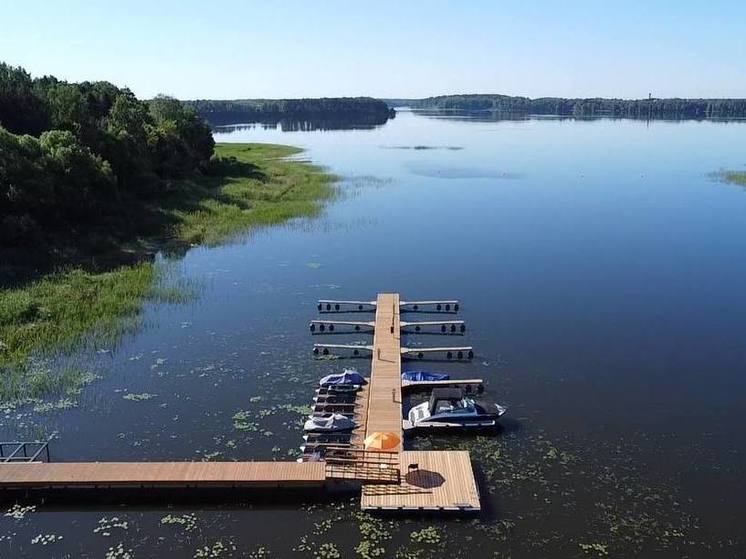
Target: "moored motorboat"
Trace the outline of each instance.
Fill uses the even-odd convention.
[[[507,408],[489,400],[482,395],[477,396],[461,388],[437,388],[432,391],[429,400],[413,407],[409,412],[408,419],[404,423],[405,428],[411,429],[418,428],[480,428],[494,426],[499,418],[506,413]]]

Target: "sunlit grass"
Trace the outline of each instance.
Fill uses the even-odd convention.
[[[156,275],[154,266],[148,262],[132,266],[122,267],[106,273],[91,273],[80,270],[65,271],[42,279],[19,289],[12,289],[0,291],[0,366],[21,360],[37,349],[67,348],[87,332],[95,329],[100,336],[118,336],[125,326],[120,319],[137,313],[144,297],[151,293]]]
[[[332,196],[335,178],[318,167],[302,161],[284,159],[302,151],[288,146],[265,144],[218,144],[215,151],[223,160],[236,159],[237,165],[225,164],[218,180],[207,178],[189,186],[189,195],[199,199],[196,207],[185,210],[178,207],[170,210],[178,223],[176,233],[179,238],[190,243],[217,244],[234,235],[258,226],[274,225],[293,218],[313,216],[320,211],[322,201]]]

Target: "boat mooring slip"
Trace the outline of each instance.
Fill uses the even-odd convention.
[[[319,358],[371,356],[371,373],[367,386],[367,413],[357,429],[365,432],[365,439],[358,436],[350,439],[349,445],[365,447],[364,441],[375,434],[390,433],[398,442],[390,450],[397,454],[399,475],[398,483],[382,484],[363,483],[361,505],[364,510],[442,510],[479,511],[480,507],[479,495],[468,453],[463,451],[404,451],[405,426],[411,427],[403,417],[403,391],[407,389],[430,388],[445,383],[449,385],[482,385],[482,380],[452,381],[438,377],[437,381],[421,375],[417,381],[402,380],[402,359],[438,359],[468,361],[474,357],[473,347],[467,346],[401,347],[401,333],[429,333],[445,335],[463,335],[466,329],[465,323],[459,320],[437,321],[401,321],[402,313],[432,313],[455,314],[461,309],[457,300],[429,301],[401,301],[399,294],[379,294],[375,301],[321,300],[317,307],[322,314],[341,313],[375,313],[374,321],[314,320],[309,325],[312,334],[357,333],[373,333],[373,344],[314,344],[312,353]]]
[[[313,353],[319,358],[340,356],[372,358],[370,376],[366,377],[353,369],[331,372],[321,380],[313,398],[310,415],[305,422],[301,458],[294,462],[260,461],[228,462],[50,462],[48,443],[0,443],[0,490],[59,490],[86,488],[99,492],[122,488],[139,490],[156,487],[178,487],[184,490],[219,487],[293,489],[314,487],[322,489],[341,485],[362,489],[361,506],[363,510],[440,511],[480,511],[480,499],[468,451],[405,451],[404,431],[420,426],[403,417],[403,391],[429,389],[448,390],[448,397],[437,399],[436,419],[446,412],[442,407],[449,405],[460,413],[471,406],[471,395],[483,392],[482,379],[451,380],[448,376],[422,372],[402,376],[402,359],[468,361],[474,357],[471,346],[401,347],[401,333],[452,335],[463,335],[467,327],[462,320],[432,321],[401,321],[401,313],[431,313],[454,314],[460,310],[459,301],[402,301],[398,294],[379,294],[375,301],[319,301],[317,308],[322,313],[376,313],[373,321],[313,319],[309,326],[312,334],[361,333],[373,334],[372,344],[314,344]],[[453,413],[444,424],[458,420]],[[451,397],[457,392],[464,395],[462,399]],[[338,361],[329,359],[330,366]]]

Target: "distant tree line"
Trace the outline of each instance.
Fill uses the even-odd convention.
[[[391,99],[386,102],[391,106],[407,106],[420,109],[466,110],[475,111],[487,111],[520,114],[555,115],[567,115],[587,117],[596,116],[635,118],[723,118],[746,117],[746,99],[682,99],[678,98],[660,99],[641,99],[569,98],[547,97],[533,99],[525,97],[490,94],[472,94],[470,95],[450,95],[416,99]]]
[[[91,222],[103,222],[107,214],[116,214],[119,207],[129,199],[155,196],[167,190],[172,180],[187,177],[206,168],[213,153],[214,143],[210,129],[193,110],[175,99],[161,96],[149,101],[138,100],[132,92],[105,82],[68,83],[50,76],[34,79],[22,68],[0,63],[0,245],[32,240],[45,231],[67,229],[82,230]]]
[[[387,106],[383,101],[368,97],[344,97],[340,98],[269,99],[217,100],[203,100],[183,101],[186,106],[193,109],[202,117],[214,125],[244,122],[260,122],[275,123],[281,121],[322,121],[326,119],[333,119],[348,122],[359,121],[366,124],[382,124],[394,116],[395,111]]]

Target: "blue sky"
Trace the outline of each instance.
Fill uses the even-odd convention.
[[[349,95],[370,95],[380,97],[416,97],[449,93],[486,92],[532,96],[587,96],[646,97],[649,91],[655,96],[708,97],[746,97],[746,1],[572,1],[392,1],[362,2],[327,0],[260,2],[251,1],[135,0],[102,2],[95,0],[3,0],[0,4],[0,60],[24,67],[34,75],[52,74],[68,80],[103,79],[127,86],[144,98],[162,92],[182,98],[309,97]]]

